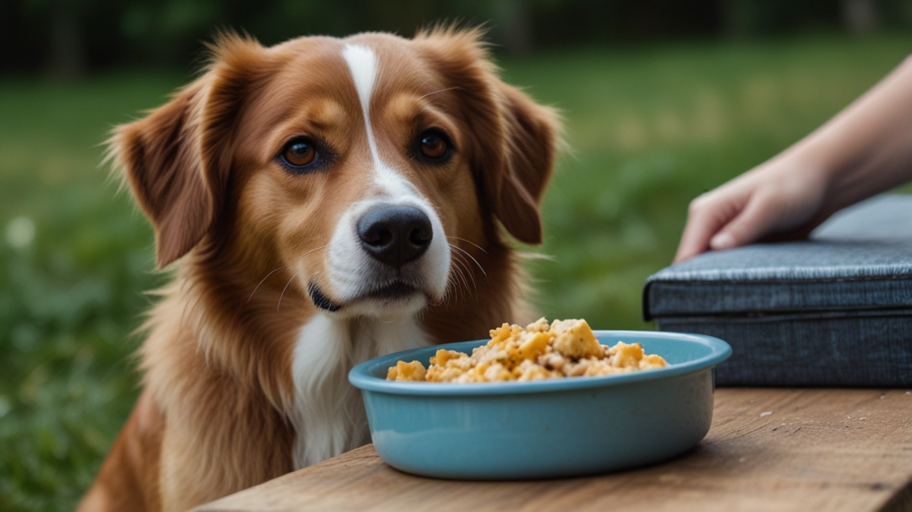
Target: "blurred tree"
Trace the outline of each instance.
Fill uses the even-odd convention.
[[[535,42],[543,46],[555,46],[584,43],[606,43],[680,37],[709,36],[721,33],[721,9],[720,0],[686,0],[682,1],[664,0],[573,0],[569,2],[553,1],[540,3],[533,11]]]
[[[912,27],[912,0],[882,0],[877,3],[879,16],[879,26],[886,26],[892,28],[902,28],[907,29]]]
[[[533,46],[533,20],[530,3],[519,0],[497,0],[494,4],[492,23],[496,31],[494,35],[499,36],[505,49],[513,55],[524,55],[529,53]]]
[[[840,4],[841,16],[844,26],[852,33],[858,35],[863,35],[871,33],[876,27],[879,21],[878,6],[874,0],[841,0]]]
[[[65,78],[73,78],[81,75],[85,67],[83,32],[78,7],[71,2],[68,3],[53,10],[50,22],[51,51],[49,66],[50,73],[55,76]]]
[[[835,0],[723,0],[723,7],[725,31],[731,35],[745,36],[791,32],[802,29],[830,27],[838,27],[840,23],[840,2]]]
[[[409,37],[419,27],[442,21],[455,21],[471,25],[486,24],[495,49],[519,56],[537,48],[574,44],[598,44],[672,37],[754,36],[811,29],[846,30],[861,34],[881,27],[912,27],[912,0],[439,0],[433,3],[422,0],[145,0],[0,0],[0,72],[49,70],[56,76],[74,76],[85,70],[121,65],[180,66],[187,70],[198,64],[203,45],[219,29],[245,30],[267,45],[305,34],[343,35],[366,30],[387,30]]]

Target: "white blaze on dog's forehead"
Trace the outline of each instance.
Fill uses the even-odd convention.
[[[370,193],[363,200],[353,203],[342,215],[329,245],[326,271],[329,294],[343,301],[356,300],[370,290],[373,269],[377,263],[364,251],[356,230],[357,222],[365,212],[379,204],[405,205],[415,207],[424,213],[431,222],[433,238],[430,246],[420,260],[409,265],[416,270],[420,284],[437,301],[444,296],[447,285],[450,265],[450,253],[442,223],[432,204],[405,175],[381,160],[370,117],[371,100],[380,74],[380,62],[376,53],[365,44],[346,44],[341,53],[349,68],[360,104],[372,160],[370,173],[373,183]],[[425,299],[416,297],[397,311],[409,315],[423,307]],[[368,303],[361,313],[386,315],[393,312]],[[358,307],[350,305],[342,308],[343,315],[347,310],[359,314]]]
[[[342,54],[350,70],[359,99],[372,158],[377,183],[384,191],[393,196],[398,196],[406,194],[416,194],[417,191],[413,185],[381,161],[370,118],[370,107],[372,95],[378,72],[378,60],[376,54],[369,47],[359,44],[347,44],[343,50]]]
[[[369,115],[370,103],[377,72],[377,57],[371,49],[362,45],[346,45],[342,53],[343,57],[348,65],[358,94],[367,133],[368,141],[375,166],[380,167],[379,155],[373,133]]]

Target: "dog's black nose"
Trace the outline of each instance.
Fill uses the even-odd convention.
[[[362,247],[378,261],[397,268],[420,257],[427,249],[433,237],[433,230],[429,219],[423,212],[416,208],[408,206],[383,205],[372,208],[358,220],[357,229]]]

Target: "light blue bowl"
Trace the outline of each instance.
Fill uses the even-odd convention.
[[[400,360],[419,360],[426,365],[438,349],[444,348],[468,353],[488,340],[464,342],[416,349],[384,356],[363,363],[350,370],[349,381],[362,391],[374,447],[385,462],[402,471],[427,476],[456,479],[535,479],[600,473],[650,464],[681,454],[699,443],[709,430],[713,408],[713,368],[731,355],[731,347],[720,339],[702,335],[640,331],[595,331],[600,343],[613,346],[616,342],[641,343],[647,353],[662,355],[670,365],[659,369],[602,377],[584,377],[525,382],[460,384],[395,382],[384,380],[388,369]]]

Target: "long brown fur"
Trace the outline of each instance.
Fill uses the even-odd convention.
[[[365,187],[358,171],[367,166],[358,103],[350,76],[338,54],[344,39],[299,38],[268,49],[249,39],[228,34],[216,42],[209,71],[145,118],[118,128],[110,144],[134,197],[154,226],[159,265],[177,267],[174,281],[164,289],[145,326],[147,337],[140,351],[144,391],[79,510],[181,511],[292,471],[292,452],[296,434],[288,415],[293,406],[292,354],[300,327],[317,313],[304,284],[295,279],[288,262],[300,260],[319,270],[336,216]],[[480,338],[501,322],[531,320],[522,296],[526,278],[502,228],[525,243],[541,243],[540,203],[553,167],[558,123],[555,114],[499,80],[476,30],[441,29],[419,34],[413,41],[382,34],[364,34],[348,39],[371,45],[387,69],[372,101],[385,107],[374,128],[381,142],[409,136],[412,105],[428,101],[442,123],[449,123],[457,154],[445,172],[411,172],[407,176],[437,209],[452,248],[453,261],[445,300],[431,304],[420,314],[420,325],[436,343]],[[302,123],[322,123],[342,156],[320,176],[294,177],[274,166],[274,156],[284,141],[283,126],[300,117]],[[415,167],[403,155],[388,155],[400,169]]]

